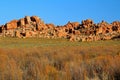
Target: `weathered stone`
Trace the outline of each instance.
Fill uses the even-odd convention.
[[[68,33],[63,32],[59,32],[58,35],[59,38],[66,38],[67,34]]]
[[[1,25],[0,28],[0,33],[2,33],[4,29],[4,25]]]
[[[4,27],[5,27],[6,30],[14,29],[17,28],[17,20],[13,20],[13,21],[6,23]]]
[[[69,40],[72,41],[76,41],[76,39],[75,35],[72,35]]]
[[[103,30],[103,28],[101,27],[97,29],[96,34],[99,35],[97,34],[102,34]]]
[[[2,33],[5,38],[5,36],[16,37],[21,38],[21,37],[25,38],[28,37],[32,37],[49,38],[65,38],[70,40],[71,41],[91,41],[106,40],[116,38],[119,36],[120,32],[120,22],[118,21],[116,21],[111,24],[108,23],[104,21],[100,22],[102,23],[94,24],[92,20],[88,19],[87,20],[83,20],[81,24],[78,22],[68,22],[66,25],[62,26],[55,26],[55,25],[51,23],[49,24],[45,24],[40,18],[36,16],[31,16],[33,17],[25,16],[27,17],[18,20],[14,20],[8,23],[7,23],[1,27],[0,28],[0,36]]]
[[[82,22],[82,26],[85,28],[89,28],[93,26],[94,24],[94,22],[90,19],[86,19],[88,20],[83,20]]]
[[[38,23],[41,22],[40,18],[36,16],[32,16],[31,19],[31,21]]]
[[[52,24],[46,24],[46,25],[48,29],[52,29],[55,28],[55,25],[51,23]]]
[[[29,16],[25,16],[25,24],[30,24],[31,22],[31,18]]]
[[[87,41],[87,39],[88,38],[84,37],[82,38],[82,42]]]
[[[21,35],[19,31],[17,29],[15,32],[15,37],[21,38]]]
[[[25,24],[25,19],[23,18],[19,20],[17,24],[19,28],[20,27],[23,27]]]

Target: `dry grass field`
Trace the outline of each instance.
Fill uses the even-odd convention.
[[[72,42],[62,39],[40,39],[28,38],[24,39],[12,38],[0,38],[0,80],[120,80],[120,40],[97,41],[95,42]]]

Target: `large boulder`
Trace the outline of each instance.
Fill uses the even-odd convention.
[[[46,24],[47,28],[50,29],[51,29],[55,28],[55,25],[51,23],[50,24]]]
[[[78,22],[72,22],[71,24],[75,27],[81,26],[80,25],[80,23]]]
[[[83,20],[82,23],[83,25],[92,24],[93,24],[93,21],[90,19],[85,19],[87,20]]]
[[[70,29],[77,29],[80,25],[80,23],[78,22],[71,22],[69,21],[66,25],[62,26],[67,28]]]
[[[119,32],[120,34],[120,22],[118,21],[114,21],[112,24],[112,30],[115,31]]]
[[[0,28],[0,33],[2,33],[4,28],[4,25],[1,25]]]
[[[63,32],[58,32],[57,36],[59,37],[57,38],[66,38],[67,37],[67,33]]]
[[[94,22],[90,19],[86,19],[88,20],[83,20],[82,22],[82,26],[85,28],[89,28],[93,26],[94,26]]]
[[[17,24],[18,20],[13,20],[10,22],[6,23],[4,27],[5,27],[6,30],[14,29],[17,28]]]
[[[42,31],[46,29],[48,29],[46,25],[41,23],[36,23],[36,28],[38,31]]]
[[[36,16],[32,16],[31,19],[32,22],[40,23],[41,21],[41,19],[40,18]]]
[[[30,16],[25,16],[25,24],[30,24],[31,23],[31,19]]]
[[[16,30],[15,33],[15,37],[21,38],[21,35],[19,30]]]
[[[20,19],[17,23],[18,27],[22,27],[25,26],[25,19],[24,18]]]

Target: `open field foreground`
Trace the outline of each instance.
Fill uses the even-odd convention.
[[[12,38],[0,38],[0,80],[120,80],[120,40],[109,40],[105,41],[87,42],[71,42],[64,39],[40,39],[28,38],[24,39]]]

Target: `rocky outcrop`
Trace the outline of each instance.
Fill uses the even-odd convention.
[[[55,26],[55,25],[51,23],[49,24],[45,24],[39,17],[35,16],[25,16],[24,18],[17,20],[13,20],[5,24],[0,26],[0,36],[3,37],[10,37],[27,38],[31,37],[46,38],[65,38],[70,40],[71,41],[91,41],[106,40],[118,38],[120,38],[120,22],[118,21],[114,21],[114,22],[110,24],[104,21],[100,22],[102,23],[95,24],[91,19],[83,20],[81,23],[81,24],[78,22],[69,22],[65,25],[61,26]]]

